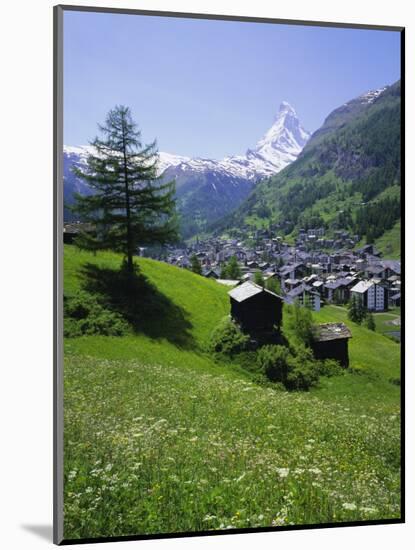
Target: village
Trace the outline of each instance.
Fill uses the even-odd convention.
[[[325,239],[323,228],[300,230],[294,245],[287,244],[280,236],[273,236],[269,230],[257,230],[250,245],[236,239],[215,237],[199,240],[182,248],[168,247],[166,255],[159,255],[157,259],[163,259],[169,263],[184,268],[191,268],[191,256],[196,256],[201,266],[202,274],[206,277],[216,279],[218,283],[233,286],[249,281],[254,281],[258,275],[266,282],[270,279],[277,279],[280,293],[286,303],[291,304],[296,301],[318,312],[324,303],[347,304],[353,296],[358,297],[368,311],[379,312],[395,307],[400,307],[401,269],[400,261],[383,259],[372,243],[355,250],[359,237],[355,235],[351,237],[347,231],[340,230],[335,232],[336,239]],[[236,258],[241,276],[236,280],[222,277],[223,268],[232,258]],[[146,250],[141,248],[141,254],[146,254]]]

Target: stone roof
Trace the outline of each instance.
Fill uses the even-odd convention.
[[[320,324],[318,325],[314,335],[314,339],[320,342],[336,340],[341,339],[347,339],[352,337],[351,331],[349,329],[344,323],[326,323],[324,324]]]

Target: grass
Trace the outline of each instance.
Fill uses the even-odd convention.
[[[175,532],[395,518],[400,516],[400,458],[399,387],[389,380],[399,377],[399,346],[382,335],[351,324],[353,337],[350,343],[351,370],[343,375],[321,380],[320,386],[308,393],[289,393],[254,384],[248,373],[236,365],[216,362],[204,351],[211,331],[230,308],[226,288],[192,273],[147,259],[138,261],[152,304],[161,307],[166,318],[147,318],[151,328],[143,332],[138,322],[132,335],[120,337],[89,336],[66,339],[64,361],[65,466],[64,535],[67,539],[151,533]],[[109,252],[93,256],[68,245],[65,249],[65,294],[72,294],[96,279],[97,271],[85,270],[85,265],[94,264],[105,277],[105,285],[96,287],[103,292],[115,291],[107,270],[117,271],[121,258]],[[321,322],[347,319],[345,309],[332,306],[323,308],[317,316]],[[175,339],[172,322],[185,320],[186,338]]]
[[[400,259],[401,255],[401,223],[399,220],[393,227],[393,228],[387,231],[379,238],[375,241],[375,245],[377,249],[381,252],[384,258],[393,259]]]

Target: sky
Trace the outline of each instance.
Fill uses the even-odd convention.
[[[295,109],[304,128],[311,132],[318,129],[332,110],[366,91],[391,84],[400,78],[400,36],[398,32],[245,22],[183,19],[167,17],[66,11],[64,15],[64,142],[67,146],[88,144],[98,133],[98,123],[103,123],[107,112],[117,104],[129,106],[147,144],[156,138],[160,151],[188,156],[220,159],[227,155],[244,154],[247,148],[253,147],[271,125],[282,101],[288,101]]]

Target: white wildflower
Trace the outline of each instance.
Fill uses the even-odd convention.
[[[342,505],[344,509],[349,510],[356,510],[357,507],[355,503],[350,503],[346,502]]]

